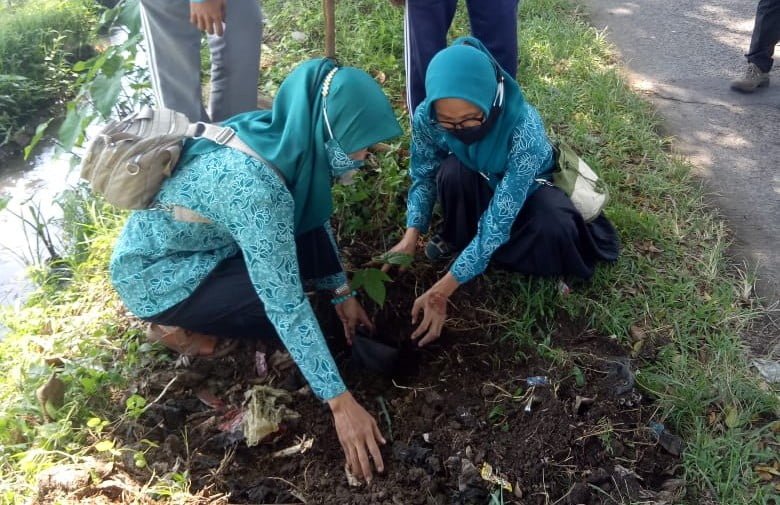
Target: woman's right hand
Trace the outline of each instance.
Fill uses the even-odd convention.
[[[416,252],[417,244],[421,232],[416,228],[408,228],[400,241],[387,252],[389,253],[399,253],[406,254],[413,258],[414,258]],[[389,272],[394,265],[387,263],[382,266],[382,271],[386,273]],[[402,272],[406,270],[403,266],[398,269]]]
[[[338,437],[345,455],[350,472],[357,477],[363,477],[369,484],[372,479],[372,466],[368,456],[370,456],[378,472],[384,472],[384,464],[378,444],[386,443],[374,419],[354,398],[348,391],[327,401],[331,408]]]

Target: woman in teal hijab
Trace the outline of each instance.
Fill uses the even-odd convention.
[[[598,261],[616,261],[620,245],[615,230],[603,214],[587,224],[563,191],[548,184],[555,163],[553,150],[538,112],[526,102],[518,83],[500,67],[480,41],[471,37],[462,37],[436,55],[428,66],[426,77],[426,98],[414,112],[410,172],[412,182],[407,201],[407,230],[401,241],[390,250],[414,255],[420,234],[427,232],[436,198],[441,202],[443,222],[426,246],[425,255],[433,261],[454,259],[447,273],[413,303],[412,324],[422,312],[422,320],[412,335],[423,346],[439,337],[445,322],[448,299],[457,288],[483,272],[491,261],[497,266],[525,274],[538,276],[590,278]]]
[[[330,405],[338,436],[352,473],[371,479],[371,458],[377,470],[384,469],[378,443],[385,443],[372,416],[356,402],[344,385],[304,291],[304,286],[329,293],[349,341],[360,324],[372,329],[371,322],[347,282],[329,223],[332,210],[331,186],[335,182],[346,182],[361,168],[369,146],[402,133],[382,88],[365,71],[339,66],[329,59],[315,59],[299,65],[283,82],[270,110],[247,112],[222,123],[233,128],[240,139],[259,155],[259,159],[204,139],[189,141],[173,175],[163,184],[153,208],[132,213],[116,245],[110,264],[111,281],[124,302],[135,315],[152,323],[148,334],[168,347],[193,357],[212,358],[222,355],[228,337],[258,340],[277,334],[317,396]]]

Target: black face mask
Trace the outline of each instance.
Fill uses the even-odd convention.
[[[489,114],[485,121],[481,125],[458,129],[448,130],[448,133],[464,144],[469,145],[483,139],[490,131],[495,123],[502,108],[498,105],[493,105]]]

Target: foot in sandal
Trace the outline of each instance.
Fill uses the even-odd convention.
[[[224,356],[234,350],[239,342],[234,339],[220,338],[210,335],[187,330],[182,327],[161,325],[152,322],[147,330],[147,337],[150,342],[157,342],[169,349],[189,357],[216,358]]]

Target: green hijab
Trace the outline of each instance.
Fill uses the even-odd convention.
[[[272,109],[242,113],[221,123],[233,128],[242,140],[280,171],[295,201],[295,231],[298,235],[322,225],[332,214],[331,169],[325,146],[326,141],[330,139],[323,116],[322,84],[326,76],[337,65],[332,59],[312,59],[297,66],[283,82],[273,102]],[[402,131],[387,98],[378,83],[361,69],[342,66],[333,76],[327,99],[327,114],[334,136],[347,154],[359,151],[377,143],[400,135]],[[197,139],[186,142],[183,161],[222,147],[209,140]]]
[[[526,114],[526,103],[519,85],[508,73],[504,71],[481,42],[474,37],[462,37],[453,41],[452,45],[438,52],[431,61],[426,72],[425,89],[426,87],[425,117],[435,119],[434,101],[444,98],[458,98],[473,103],[487,116],[497,96],[498,86],[497,72],[503,77],[504,87],[503,105],[496,121],[489,132],[483,139],[468,145],[461,142],[455,137],[445,132],[444,136],[448,146],[456,157],[471,168],[486,173],[500,174],[504,171],[510,150],[513,131],[519,119]]]

